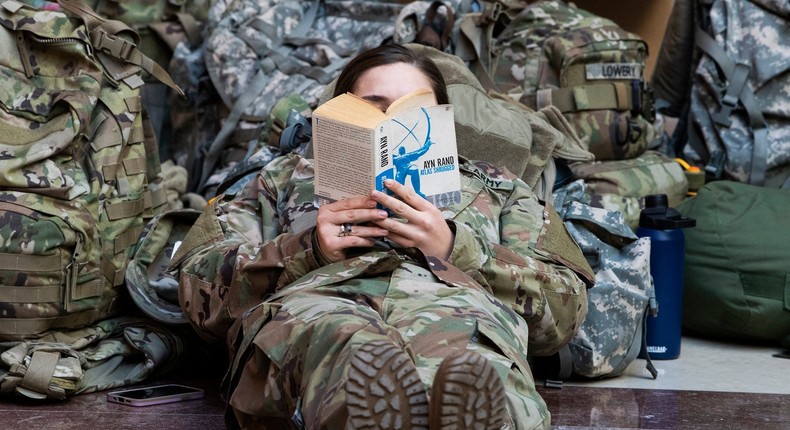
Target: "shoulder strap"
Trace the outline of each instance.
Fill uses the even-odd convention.
[[[145,55],[139,48],[139,36],[127,25],[120,21],[112,20],[106,20],[95,12],[87,5],[77,0],[57,0],[63,9],[82,20],[90,34],[91,44],[96,51],[138,66],[171,88],[183,97],[184,93],[161,66]],[[120,36],[121,34],[130,37],[132,42]]]
[[[753,131],[754,143],[751,164],[750,185],[764,185],[767,167],[768,147],[767,136],[768,132],[766,123],[753,92],[746,83],[751,69],[748,65],[741,63],[735,63],[715,40],[698,26],[695,31],[695,41],[697,46],[715,62],[723,74],[728,84],[723,96],[720,101],[720,110],[712,115],[713,121],[724,127],[729,127],[731,123],[729,116],[737,106],[739,101],[746,110]],[[722,151],[719,147],[711,156],[711,159],[706,167],[706,172],[720,174],[726,156],[716,157],[716,151]],[[712,165],[713,160],[722,166]]]

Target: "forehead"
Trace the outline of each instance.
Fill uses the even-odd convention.
[[[362,97],[375,97],[385,99],[391,102],[403,95],[417,89],[424,88],[433,89],[428,77],[423,72],[413,65],[405,63],[393,63],[372,68],[361,74],[356,83],[352,92],[356,95]]]

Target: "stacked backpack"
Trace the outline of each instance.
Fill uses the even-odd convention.
[[[696,335],[741,342],[758,342],[790,348],[790,299],[787,246],[783,241],[790,233],[786,215],[790,192],[790,113],[786,103],[790,81],[790,53],[777,47],[786,46],[790,36],[790,3],[771,0],[698,0],[694,2],[676,2],[656,65],[654,82],[662,113],[678,117],[679,125],[673,137],[672,149],[704,172],[707,181],[695,197],[687,199],[678,208],[683,215],[697,218],[697,227],[687,232],[683,319],[683,329]]]
[[[135,316],[126,292],[125,272],[146,222],[167,209],[167,193],[155,135],[148,123],[141,95],[145,76],[157,79],[181,93],[164,69],[140,51],[138,34],[121,21],[106,20],[81,1],[63,0],[53,3],[7,1],[0,2],[0,75],[0,249],[0,335],[1,347],[0,393],[13,393],[35,399],[63,398],[67,395],[139,382],[183,351],[180,335],[163,330],[151,320]]]
[[[565,378],[573,374],[590,378],[618,376],[637,356],[643,343],[645,317],[656,309],[649,264],[649,240],[637,238],[634,233],[647,194],[667,194],[672,205],[678,204],[686,197],[688,184],[682,166],[661,152],[647,149],[658,143],[652,91],[643,74],[649,48],[640,36],[624,30],[615,23],[563,1],[541,0],[532,2],[482,1],[477,10],[469,10],[466,4],[446,3],[445,21],[427,15],[445,12],[434,3],[426,6],[425,26],[434,26],[433,34],[444,34],[441,25],[453,25],[451,42],[441,45],[463,59],[488,92],[510,99],[530,111],[551,106],[559,111],[595,158],[591,160],[554,160],[557,165],[556,182],[548,185],[549,194],[554,190],[556,206],[577,242],[588,245],[589,259],[599,285],[590,291],[591,308],[604,309],[608,312],[590,312],[571,343],[550,360],[534,356],[536,368],[558,361],[563,369],[553,375]],[[413,33],[415,40],[428,44],[421,30]],[[648,369],[656,375],[648,361]]]

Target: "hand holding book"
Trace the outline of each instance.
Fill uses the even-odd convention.
[[[439,208],[460,202],[460,181],[452,105],[437,105],[433,91],[426,89],[418,89],[401,96],[383,112],[365,99],[348,93],[335,97],[317,108],[313,115],[313,140],[315,164],[315,192],[321,203],[318,216],[317,239],[323,258],[331,262],[344,260],[347,248],[373,246],[375,238],[386,238],[401,246],[419,248],[424,254],[444,258],[449,257],[454,237]],[[345,226],[349,222],[351,233]]]
[[[395,194],[396,198],[380,191],[373,191],[370,197],[349,197],[319,207],[316,230],[317,241],[321,255],[330,263],[345,260],[347,248],[373,246],[375,238],[386,238],[404,247],[416,247],[426,255],[447,259],[450,254],[454,240],[454,234],[444,219],[440,210],[408,188],[391,179],[385,181],[384,185]],[[375,208],[378,204],[392,211],[398,218],[388,217],[387,211]],[[342,226],[347,223],[351,224],[351,231],[346,231]]]
[[[460,181],[453,109],[452,105],[437,105],[432,90],[420,88],[410,92],[397,99],[384,112],[366,100],[350,93],[342,94],[319,106],[313,113],[313,148],[315,163],[315,193],[321,201],[333,201],[356,195],[369,195],[371,190],[388,191],[383,185],[384,179],[393,179],[414,191],[438,207],[444,207],[460,202]]]

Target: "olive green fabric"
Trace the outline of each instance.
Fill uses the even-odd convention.
[[[638,226],[640,213],[644,206],[645,196],[653,194],[667,194],[670,207],[675,207],[686,198],[689,189],[688,180],[681,165],[671,158],[657,151],[649,150],[633,159],[571,163],[570,167],[576,177],[585,180],[585,202],[592,206],[622,213],[629,227],[635,230]]]
[[[783,338],[785,345],[790,339],[790,247],[787,242],[790,235],[790,190],[765,188],[729,181],[718,181],[705,185],[695,197],[686,200],[677,208],[682,215],[696,219],[696,227],[685,230],[686,246],[683,324],[685,329],[698,335],[735,340],[779,343]]]

